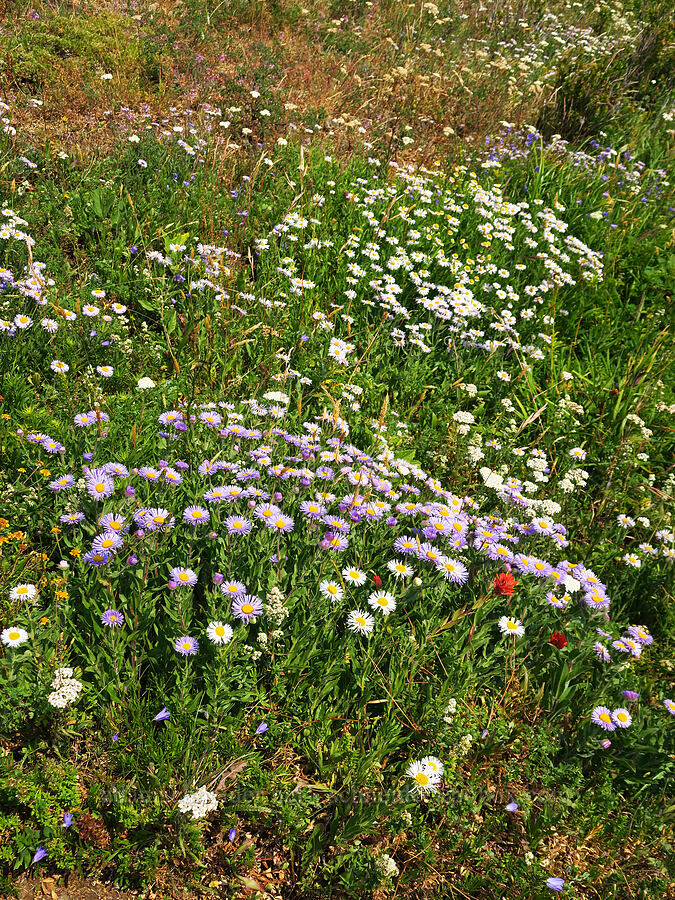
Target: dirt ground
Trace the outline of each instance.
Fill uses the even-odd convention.
[[[75,875],[48,877],[39,877],[29,878],[22,874],[17,880],[20,900],[79,900],[132,900],[133,895],[116,889],[110,885],[106,885],[92,879],[82,879]]]

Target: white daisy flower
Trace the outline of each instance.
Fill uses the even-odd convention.
[[[363,585],[366,581],[366,574],[360,570],[354,567],[347,567],[342,570],[343,576],[348,583],[358,586]]]
[[[373,616],[366,612],[359,610],[353,610],[348,614],[347,621],[347,627],[352,631],[358,634],[367,635],[373,631],[374,624],[374,620]]]
[[[3,630],[0,634],[0,640],[6,647],[17,647],[27,641],[29,636],[25,629],[13,626]]]
[[[430,793],[437,792],[441,777],[440,775],[433,772],[426,766],[421,759],[412,763],[406,771],[406,776],[412,778],[414,783],[413,790],[419,792],[421,796],[426,793]]]
[[[392,594],[386,591],[376,591],[371,593],[368,599],[368,604],[372,609],[381,611],[386,616],[393,612],[396,607],[396,601]]]
[[[387,563],[387,567],[392,573],[395,578],[400,579],[406,579],[411,577],[415,574],[413,568],[400,559],[392,559]]]
[[[442,777],[444,773],[444,765],[436,756],[427,756],[420,761],[423,766],[430,772],[438,777]]]
[[[220,621],[215,621],[208,624],[207,637],[213,644],[220,645],[229,643],[233,636],[233,628],[228,624],[224,624]]]
[[[339,602],[344,597],[344,592],[341,586],[335,582],[327,580],[323,580],[319,585],[319,589],[323,596],[335,602]]]
[[[524,626],[522,625],[520,621],[511,617],[503,616],[500,619],[498,624],[500,629],[503,634],[510,634],[519,637],[523,636],[525,632]]]
[[[10,590],[9,595],[10,600],[26,599],[31,600],[37,596],[37,588],[32,584],[19,584]]]

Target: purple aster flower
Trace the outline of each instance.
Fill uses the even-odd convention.
[[[621,728],[628,728],[632,722],[632,717],[627,709],[623,708],[617,708],[611,712],[611,716],[612,720],[616,727]]]
[[[138,557],[134,554],[131,554],[128,559],[128,564],[131,565],[136,565],[138,561]]]
[[[67,490],[74,486],[75,480],[73,476],[68,474],[51,481],[49,484],[50,489],[56,492]]]
[[[610,655],[606,647],[600,642],[596,642],[593,647],[594,650],[598,657],[601,662],[609,662],[611,659]]]
[[[416,554],[419,544],[418,538],[405,535],[399,537],[394,541],[393,548],[396,553],[404,555],[412,555]]]
[[[197,583],[197,576],[195,572],[189,568],[175,567],[170,570],[169,576],[170,580],[176,583],[177,586],[184,587],[194,587]]]
[[[245,517],[237,515],[226,517],[224,524],[227,529],[229,535],[239,535],[244,536],[250,533],[252,526],[251,522]]]
[[[518,804],[514,802],[511,802],[506,805],[505,809],[509,812],[514,812],[518,810]]]
[[[623,690],[621,693],[624,698],[630,701],[635,701],[639,699],[639,693],[635,691],[629,690]]]
[[[339,516],[325,515],[322,520],[324,524],[328,525],[331,531],[344,534],[348,534],[350,532],[351,528],[350,524],[343,518]]]
[[[319,501],[303,501],[300,505],[300,512],[309,519],[317,520],[326,515],[326,509]]]
[[[562,892],[564,885],[564,879],[557,877],[549,877],[546,883],[547,887],[557,892]]]
[[[265,525],[273,531],[285,534],[293,531],[294,525],[294,520],[290,517],[282,513],[278,513],[268,519],[267,518],[263,519]]]
[[[232,614],[247,624],[252,619],[262,614],[263,610],[263,605],[261,600],[255,595],[250,595],[246,594],[235,599],[232,604]]]
[[[123,539],[116,533],[111,531],[107,531],[102,534],[96,536],[92,544],[92,552],[105,552],[111,554],[116,553],[123,545]]]
[[[234,598],[246,594],[246,586],[239,581],[232,580],[221,583],[220,588],[221,592],[226,596]]]
[[[41,443],[43,449],[50,454],[59,453],[65,450],[65,446],[54,440],[50,438],[44,438]]]
[[[210,513],[204,508],[200,506],[189,506],[184,510],[182,518],[188,524],[195,526],[201,523],[207,523],[210,518]]]
[[[653,642],[653,638],[649,632],[644,626],[636,625],[631,625],[628,629],[629,635],[635,640],[644,645],[648,645]]]
[[[616,729],[616,725],[613,720],[611,712],[607,707],[601,706],[596,706],[593,710],[591,716],[591,721],[607,731],[612,731]]]
[[[610,598],[600,589],[595,589],[584,594],[583,600],[589,608],[596,609],[607,609],[610,605]]]
[[[105,551],[100,551],[90,550],[82,556],[83,560],[93,567],[104,567],[111,558],[111,554]]]
[[[189,636],[185,635],[176,639],[174,645],[175,650],[180,654],[184,656],[194,655],[198,652],[199,646],[197,640]]]
[[[98,521],[98,526],[104,531],[119,533],[128,531],[128,528],[125,517],[110,513],[108,513],[100,517]]]
[[[148,481],[153,482],[158,482],[160,479],[162,474],[161,470],[152,466],[143,466],[138,471],[138,475]]]
[[[170,714],[166,707],[163,707],[161,711],[153,718],[153,721],[160,722],[168,720],[170,716]]]
[[[327,532],[323,539],[327,542],[327,549],[336,552],[342,552],[346,551],[349,545],[349,542],[346,536],[331,532]]]
[[[99,501],[103,500],[110,496],[114,490],[114,482],[111,476],[103,470],[91,470],[87,475],[86,480],[87,491],[94,500]]]
[[[111,608],[105,611],[101,616],[101,621],[103,625],[113,628],[123,626],[125,619],[124,614]]]
[[[78,512],[74,513],[65,514],[60,516],[59,521],[63,524],[78,524],[86,518],[83,512]]]

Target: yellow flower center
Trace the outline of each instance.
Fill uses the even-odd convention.
[[[188,577],[187,573],[180,573],[178,577],[179,577],[179,580],[184,582],[188,581]]]
[[[15,640],[19,639],[20,635],[20,633],[15,631],[9,633],[9,639],[11,640]]]
[[[366,622],[364,618],[362,617],[356,617],[355,622],[361,627],[365,627]]]
[[[604,712],[599,715],[600,720],[606,723],[610,723],[611,721],[611,716]]]
[[[224,628],[221,624],[220,626],[216,626],[215,630],[215,634],[220,637],[224,636],[225,634],[225,630]]]
[[[253,611],[253,606],[247,603],[242,605],[241,609],[242,613],[246,614],[247,615],[251,614]]]
[[[424,772],[419,772],[415,777],[415,779],[419,785],[426,786],[429,782],[429,778]]]

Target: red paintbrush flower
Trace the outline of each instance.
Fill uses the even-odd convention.
[[[502,573],[497,575],[494,582],[494,590],[496,594],[512,596],[517,582],[513,575],[509,573]]]
[[[568,643],[568,642],[564,634],[565,633],[555,632],[550,636],[549,642],[559,649],[563,649]]]
[[[375,574],[373,577],[374,586],[378,588],[382,586],[383,582],[379,575]]]

